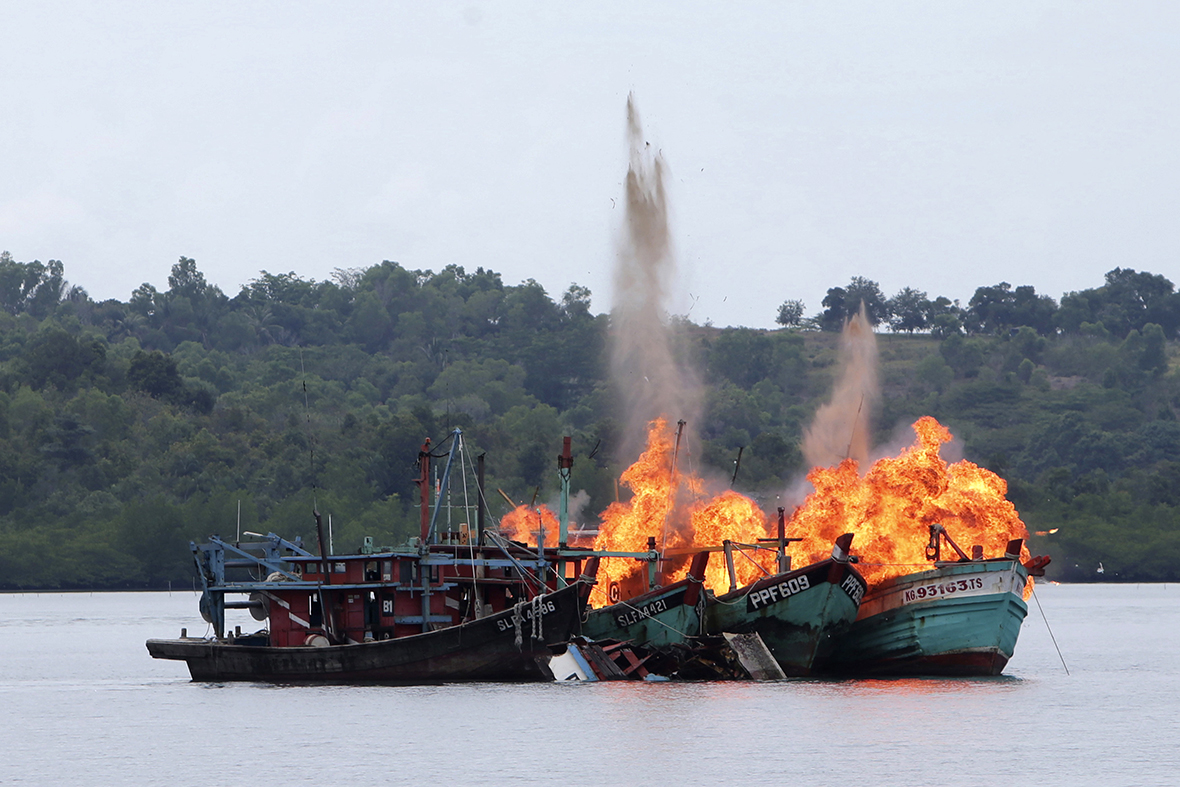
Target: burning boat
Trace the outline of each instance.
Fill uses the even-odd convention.
[[[950,464],[940,457],[940,446],[952,440],[951,433],[934,419],[926,416],[913,424],[917,440],[896,456],[879,458],[862,476],[855,460],[846,460],[831,468],[815,468],[808,476],[815,490],[791,516],[791,531],[802,535],[801,552],[815,554],[838,528],[856,532],[859,568],[869,585],[855,622],[839,641],[830,668],[844,674],[998,675],[1011,656],[1026,609],[1029,575],[1043,573],[1048,557],[1032,558],[1024,544],[1029,532],[1006,495],[1008,486],[999,476],[964,459]],[[944,541],[957,553],[954,562],[940,560]],[[951,540],[947,532],[972,545],[970,556]],[[985,554],[1003,556],[984,559]]]
[[[1041,575],[1050,558],[1037,556],[1023,565],[1020,558],[1023,542],[1019,538],[1009,542],[1002,557],[984,560],[980,547],[969,558],[949,537],[940,525],[931,526],[931,541],[928,550],[935,569],[894,577],[874,585],[866,595],[855,623],[840,639],[829,668],[834,672],[858,676],[878,675],[994,676],[1000,674],[1013,654],[1027,606],[1023,596],[1030,575]],[[956,562],[938,561],[940,537],[954,548],[960,559]]]
[[[708,595],[704,587],[705,569],[709,556],[708,550],[695,554],[687,574],[683,579],[624,600],[616,598],[614,604],[589,610],[582,625],[582,635],[595,640],[615,639],[628,641],[641,646],[663,650],[685,642],[687,638],[704,634],[704,612]]]
[[[603,513],[592,554],[602,560],[601,579],[590,595],[593,608],[587,612],[580,632],[594,641],[620,641],[685,660],[697,658],[703,636],[715,643],[727,641],[723,635],[742,636],[745,646],[764,653],[787,676],[810,675],[828,654],[835,636],[853,622],[866,586],[848,554],[851,533],[837,538],[831,556],[797,570],[791,570],[787,544],[801,539],[785,537],[784,511],[780,507],[777,536],[771,537],[766,516],[751,499],[730,490],[708,498],[698,477],[676,471],[676,450],[681,438],[661,418],[649,424],[647,448],[619,479],[633,493],[630,500],[614,503]],[[514,529],[525,544],[545,542],[547,518],[565,538],[571,458],[568,437],[558,464],[562,479],[561,517],[546,516],[546,511],[521,512],[538,526]],[[724,562],[709,562],[711,552],[724,552]]]
[[[300,541],[288,541],[272,534],[252,544],[228,543],[216,537],[193,549],[202,584],[201,613],[214,629],[212,638],[149,639],[146,646],[153,657],[186,661],[193,680],[221,681],[418,683],[460,681],[551,681],[549,645],[565,642],[577,631],[598,564],[594,558],[554,561],[551,549],[533,552],[484,531],[481,495],[478,533],[462,525],[459,532],[438,533],[438,507],[429,513],[430,453],[429,440],[421,453],[422,534],[400,549],[374,549],[369,540],[359,555],[329,556],[317,513],[319,556],[306,550]],[[269,619],[269,627],[254,634],[226,633],[226,609],[248,609],[257,620]],[[456,429],[438,497],[444,494],[461,435]]]
[[[592,551],[568,548],[570,482],[573,463],[571,437],[563,438],[563,451],[557,458],[561,491],[558,516],[542,507],[533,512],[522,505],[503,519],[501,527],[511,532],[522,545],[544,545],[547,532],[557,531],[558,554],[567,556],[584,555],[611,562],[617,572],[621,566],[631,566],[630,581],[621,584],[608,578],[605,586],[593,589],[597,606],[586,611],[580,630],[581,635],[592,640],[625,642],[631,645],[667,653],[671,647],[684,643],[686,638],[702,634],[706,592],[705,583],[710,550],[695,551],[683,576],[668,583],[660,584],[660,569],[667,561],[657,547],[654,536],[647,536],[642,549],[620,550],[616,542],[600,539]]]
[[[784,512],[780,508],[777,537],[771,535],[767,517],[752,499],[730,490],[709,497],[699,476],[677,470],[676,461],[682,431],[673,432],[663,418],[649,423],[647,447],[619,480],[633,492],[630,500],[612,504],[602,515],[594,553],[602,557],[603,581],[592,591],[591,602],[601,608],[590,613],[598,625],[595,634],[621,638],[632,636],[620,624],[635,623],[635,635],[673,645],[693,646],[692,635],[756,635],[762,642],[749,644],[756,650],[764,647],[786,676],[811,675],[829,652],[836,635],[852,623],[866,586],[847,554],[852,537],[849,533],[827,543],[832,555],[792,571],[785,546],[800,539],[785,537]],[[690,606],[660,607],[659,598],[688,598],[692,593],[691,585],[682,591],[679,586],[700,576],[705,588],[703,617]],[[624,558],[613,550],[640,550],[645,544],[657,559],[645,564]],[[708,552],[724,552],[724,563],[707,561]],[[646,620],[648,610],[665,613],[662,619]],[[689,630],[696,619],[703,623],[699,631]],[[657,550],[657,537],[664,542]]]
[[[757,633],[786,677],[805,677],[823,669],[838,638],[854,620],[866,588],[865,581],[852,565],[849,550],[853,534],[844,534],[837,539],[830,558],[796,570],[778,573],[711,599],[706,611],[706,627],[710,633],[743,634]],[[726,541],[725,548],[728,565],[732,573],[734,544]]]

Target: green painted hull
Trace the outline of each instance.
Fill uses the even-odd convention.
[[[1029,574],[1016,559],[953,564],[893,579],[873,587],[864,599],[857,620],[840,639],[828,667],[834,672],[851,675],[916,675],[973,676],[999,675],[1011,657],[1028,607],[1020,595]]]
[[[701,632],[701,607],[698,602],[703,596],[701,584],[696,581],[684,580],[606,607],[589,610],[581,628],[582,635],[594,640],[611,639],[626,640],[638,645],[656,648],[664,648],[684,641],[687,636],[698,636]]]
[[[801,569],[767,578],[746,587],[711,600],[706,610],[706,628],[709,634],[757,632],[787,676],[794,677],[809,676],[822,669],[833,650],[837,638],[856,618],[859,600],[865,591],[864,579],[847,563],[827,560]]]

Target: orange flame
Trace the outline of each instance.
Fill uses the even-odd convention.
[[[600,517],[599,533],[594,544],[595,550],[638,552],[647,551],[649,537],[659,537],[672,507],[675,490],[672,475],[673,439],[666,420],[661,418],[650,423],[646,448],[637,460],[620,476],[620,484],[632,490],[634,496],[629,501],[612,503]],[[632,558],[606,558],[602,559],[598,573],[598,581],[589,600],[596,607],[610,603],[608,594],[611,584],[619,585],[619,597],[624,599],[644,591],[643,565]]]
[[[608,551],[647,552],[652,538],[658,551],[675,550],[677,557],[669,560],[663,570],[663,581],[669,584],[686,576],[692,547],[716,545],[727,539],[750,544],[766,533],[766,516],[753,500],[730,490],[705,500],[703,480],[674,467],[674,435],[666,419],[660,418],[650,422],[646,448],[637,461],[620,476],[620,483],[634,493],[629,501],[612,503],[602,515],[594,549]],[[645,591],[647,584],[647,564],[633,558],[604,558],[599,568],[598,583],[590,598],[594,606],[609,604],[609,587],[616,583],[622,600]],[[735,564],[740,583],[745,584],[770,571],[774,559],[757,553],[748,560],[737,558]],[[728,575],[723,560],[711,560],[705,579],[707,587],[723,593],[728,588]]]
[[[918,439],[897,456],[879,459],[862,478],[856,460],[849,459],[832,468],[814,468],[808,476],[815,489],[790,518],[788,535],[803,539],[791,549],[796,568],[828,558],[835,539],[844,532],[854,532],[853,550],[862,560],[858,567],[870,584],[932,567],[926,556],[930,524],[941,524],[964,550],[980,544],[986,558],[1002,555],[1009,539],[1028,537],[1028,530],[1006,497],[1007,483],[995,474],[968,461],[947,464],[940,456],[940,446],[952,439],[950,432],[932,417],[923,417],[913,425]],[[735,553],[734,566],[739,586],[775,572],[773,544],[755,550],[758,539],[773,537],[769,518],[751,498],[729,490],[707,499],[701,478],[673,468],[674,435],[665,418],[650,422],[645,452],[619,479],[634,494],[629,501],[612,503],[602,515],[595,550],[646,552],[653,537],[658,550],[677,555],[665,562],[662,579],[667,584],[685,577],[692,548],[718,546],[726,539],[746,546]],[[609,603],[611,583],[618,585],[619,598],[625,599],[647,590],[647,564],[634,558],[604,558],[590,602],[598,607]],[[709,563],[704,583],[716,593],[728,591],[729,579],[726,563],[718,554]],[[943,557],[947,559],[950,547],[943,544]],[[1029,556],[1025,546],[1021,560]]]
[[[500,530],[503,535],[510,539],[535,547],[538,543],[538,532],[542,532],[546,546],[556,546],[559,530],[559,522],[557,517],[545,504],[534,508],[524,505],[519,505],[501,519]]]
[[[1006,499],[1007,485],[1001,477],[970,462],[961,461],[948,465],[940,456],[940,446],[953,438],[949,431],[929,415],[913,424],[917,440],[895,457],[879,458],[862,478],[855,461],[850,459],[833,468],[814,468],[807,478],[816,489],[792,515],[789,526],[791,536],[803,538],[794,552],[810,563],[828,556],[833,540],[843,532],[854,532],[853,552],[862,558],[858,568],[870,585],[892,577],[913,573],[932,566],[925,553],[930,525],[942,524],[956,543],[969,552],[972,545],[982,545],[985,558],[1003,555],[1009,539],[1028,538],[1028,532],[1012,503]],[[1030,555],[1024,546],[1022,560]],[[943,545],[944,559],[950,547]]]
[[[734,554],[735,574],[739,587],[751,583],[762,577],[776,573],[774,553],[768,544],[756,549],[757,539],[769,537],[767,516],[752,499],[733,491],[725,491],[705,503],[696,507],[691,511],[692,539],[684,539],[684,547],[722,544],[726,539],[745,545]],[[728,592],[729,576],[725,561],[718,555],[711,559],[706,569],[705,586],[719,593]],[[680,580],[687,574],[687,564],[670,574],[669,582]]]

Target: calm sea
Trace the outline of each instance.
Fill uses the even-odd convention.
[[[468,685],[421,687],[283,687],[190,683],[184,663],[151,660],[144,646],[146,638],[205,633],[193,593],[0,594],[0,783],[40,785],[355,785],[388,784],[473,785],[886,785],[1180,785],[1180,585],[1043,585],[1036,593],[1070,670],[1067,675],[1034,601],[1005,677],[971,680],[786,681],[781,683]],[[258,625],[243,617],[243,630]]]

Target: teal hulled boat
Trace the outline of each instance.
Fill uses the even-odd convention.
[[[636,645],[662,650],[702,633],[702,613],[705,596],[703,583],[709,552],[701,552],[694,557],[685,579],[647,592],[602,608],[588,610],[581,628],[582,635],[594,640],[622,639]]]
[[[808,676],[823,668],[839,635],[855,620],[859,604],[866,590],[866,582],[851,565],[848,550],[853,536],[846,534],[838,539],[831,558],[799,569],[774,575],[712,599],[706,609],[706,629],[710,634],[732,633],[736,634],[757,633],[788,677]]]
[[[853,675],[909,675],[982,676],[999,675],[1013,654],[1019,631],[1028,609],[1021,595],[1031,571],[1019,562],[1022,540],[1010,542],[1003,559],[966,559],[955,563],[939,564],[933,569],[890,579],[873,586],[863,600],[856,621],[840,639],[829,665],[832,672]],[[1037,573],[1048,561],[1047,557],[1034,560],[1033,573]]]

